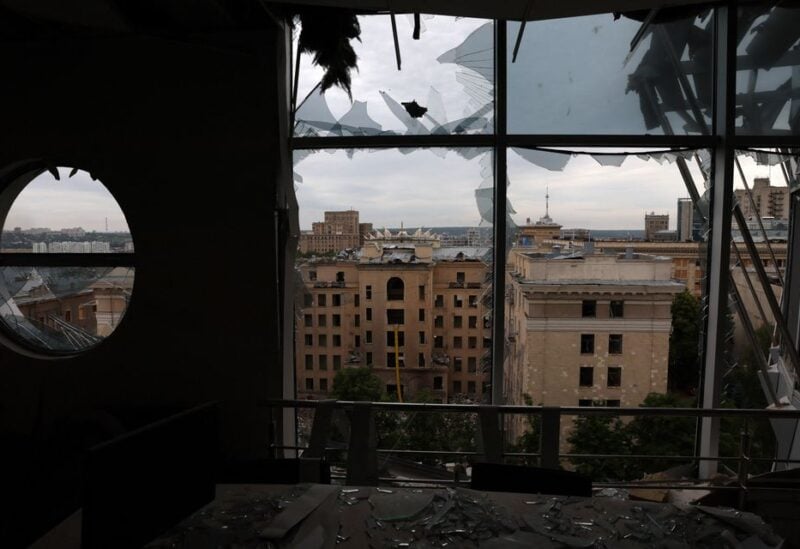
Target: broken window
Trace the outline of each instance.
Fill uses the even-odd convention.
[[[398,277],[393,277],[388,280],[386,287],[387,300],[404,300],[404,284],[402,280]]]
[[[453,327],[456,328],[462,328],[462,320],[463,320],[462,316],[454,315],[453,318]]]
[[[607,387],[620,387],[621,385],[622,367],[608,367]]]
[[[582,300],[582,317],[586,318],[587,317],[596,317],[596,308],[597,304],[595,300]]]
[[[463,359],[460,357],[454,357],[453,360],[453,371],[456,372],[461,372],[463,368]]]
[[[444,326],[444,317],[440,315],[437,315],[434,319],[434,327],[437,328],[443,328]]]
[[[387,334],[387,346],[395,346],[397,340],[397,345],[401,346],[405,345],[404,335],[404,331],[400,331],[396,332],[392,331],[387,331],[386,336]],[[395,338],[395,334],[397,335]]]
[[[387,325],[404,325],[404,309],[387,309]]]
[[[427,31],[420,40],[412,39],[413,24],[404,17],[396,17],[397,46],[387,30],[393,28],[389,15],[365,15],[358,17],[361,33],[360,40],[350,41],[358,58],[358,71],[351,71],[352,100],[345,91],[334,87],[321,94],[314,88],[322,76],[322,69],[313,65],[310,55],[302,55],[300,61],[301,76],[298,82],[295,136],[435,135],[492,133],[493,128],[494,98],[494,26],[492,22],[478,19],[438,16],[422,19]],[[436,37],[435,46],[431,45],[430,38]],[[393,66],[387,71],[387,63]]]
[[[593,386],[593,382],[594,368],[589,366],[580,367],[579,376],[579,385],[582,387],[589,387]]]
[[[475,316],[469,316],[468,319],[468,328],[473,329],[477,328],[477,317]]]
[[[332,306],[337,307],[341,306],[342,304],[342,298],[341,294],[332,294]]]
[[[573,134],[710,134],[713,86],[711,78],[713,18],[707,8],[695,10],[682,18],[657,16],[646,25],[627,14],[620,15],[605,14],[527,22],[515,60],[512,52],[520,27],[519,23],[509,22],[508,61],[508,132],[513,133]]]
[[[608,342],[608,350],[609,354],[622,354],[623,350],[623,338],[622,334],[610,334]]]
[[[434,306],[438,308],[440,308],[444,307],[444,296],[440,294],[436,294],[435,302]]]
[[[581,334],[580,339],[580,350],[581,354],[594,354],[594,334]]]
[[[609,316],[612,318],[624,318],[624,302],[620,300],[615,300],[610,302],[609,307]]]

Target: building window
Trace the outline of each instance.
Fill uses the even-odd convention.
[[[462,385],[461,381],[457,380],[453,382],[453,393],[457,394],[462,392]]]
[[[333,355],[332,359],[333,363],[333,370],[339,370],[341,367],[341,356],[339,355]]]
[[[333,337],[332,344],[333,342],[333,347],[341,347],[341,335],[337,334],[334,334]]]
[[[609,307],[609,316],[612,318],[624,318],[624,302],[617,300],[615,301],[611,301]]]
[[[397,355],[393,352],[387,352],[387,367],[393,368],[397,366],[401,367],[405,367],[403,355],[401,354]]]
[[[323,371],[327,370],[327,355],[319,355],[318,359],[319,369],[319,370]]]
[[[365,333],[365,341],[367,344],[371,344],[372,342],[372,332],[371,330],[367,330]]]
[[[320,391],[327,392],[328,388],[328,379],[326,378],[321,378],[319,382],[319,387]]]
[[[356,334],[354,337],[354,347],[356,347],[356,348],[360,347],[360,335]]]
[[[463,272],[457,272],[456,275],[456,282],[460,284],[464,284],[465,280],[465,273]]]
[[[387,325],[404,325],[404,309],[389,309],[386,311],[387,315]]]
[[[433,389],[436,390],[442,390],[443,388],[443,378],[440,376],[434,376],[433,381]]]
[[[444,326],[443,316],[439,315],[437,315],[434,320],[434,327],[437,328],[443,328]]]
[[[477,308],[478,306],[478,296],[476,295],[470,295],[469,298],[469,307],[472,308]]]
[[[341,306],[342,303],[341,294],[333,294],[332,297],[332,306],[337,307]]]
[[[325,334],[319,334],[318,337],[318,345],[321,347],[326,347],[327,345],[327,335]]]
[[[387,346],[395,346],[395,331],[387,331]],[[404,346],[404,331],[397,331],[397,346]]]
[[[355,294],[354,297],[354,305],[357,307],[361,306],[360,305],[360,296],[359,294]]]
[[[453,297],[453,305],[455,308],[459,308],[463,307],[463,300],[461,296],[455,295]]]
[[[313,335],[311,334],[305,334],[304,337],[304,342],[306,346],[313,346]]]
[[[419,340],[419,344],[425,344],[426,342],[425,332],[424,331],[420,331],[418,332]]]
[[[580,407],[589,407],[593,406],[593,400],[591,399],[580,399],[578,403]]]
[[[340,271],[336,273],[336,281],[341,283],[345,282],[345,273]]]
[[[596,305],[597,305],[595,300],[583,300],[582,303],[582,317],[586,318],[591,317],[596,317]]]
[[[617,408],[621,406],[621,401],[618,399],[609,399],[605,401],[605,406],[608,407],[615,407]]]
[[[468,381],[467,386],[467,390],[468,394],[474,395],[476,391],[476,385],[475,381]]]
[[[309,314],[305,314],[304,317],[304,326],[307,327],[312,327],[313,323],[313,315]]]
[[[309,308],[313,306],[313,295],[309,293],[305,293],[304,295],[303,293],[303,304],[304,308]]]
[[[418,294],[419,300],[424,300],[425,298],[425,285],[419,285],[418,288]]]
[[[621,382],[622,368],[620,367],[608,367],[607,387],[621,387]]]
[[[595,339],[593,334],[581,334],[580,345],[580,350],[581,354],[594,354],[594,339]]]
[[[317,272],[315,271],[308,271],[308,277],[309,281],[316,281],[317,279]]]
[[[468,328],[473,329],[477,328],[477,316],[469,316],[468,321]]]
[[[463,344],[463,340],[461,336],[454,336],[453,341],[453,348],[458,349],[462,348]]]
[[[468,339],[468,348],[471,349],[476,349],[477,347],[477,338],[473,336],[469,336]]]
[[[312,378],[306,378],[305,380],[305,384],[306,390],[311,391],[315,390],[314,389],[314,379]]]
[[[372,321],[372,308],[366,308],[366,320],[368,321]]]
[[[418,356],[418,366],[420,367],[424,367],[425,365],[425,358],[424,353],[419,353]]]
[[[491,340],[492,339],[488,337],[484,337],[483,340],[483,348],[488,349],[490,349],[492,345]]]
[[[623,350],[623,338],[622,334],[610,334],[608,342],[608,350],[609,354],[622,354]]]
[[[582,387],[589,387],[593,386],[593,378],[594,368],[589,366],[580,367],[579,384]]]
[[[418,321],[423,322],[425,321],[425,309],[419,309],[418,312]]]
[[[356,328],[360,327],[360,314],[355,314],[354,317],[354,327],[356,327]]]
[[[456,328],[462,328],[462,317],[460,316],[453,316],[453,327]]]
[[[444,296],[440,294],[439,294],[437,295],[436,296],[434,306],[439,308],[444,307]]]
[[[373,353],[371,352],[367,352],[365,357],[367,366],[372,366],[373,364]]]
[[[326,327],[327,324],[326,319],[326,315],[322,314],[318,314],[318,326],[321,327]]]
[[[404,284],[402,280],[398,277],[391,277],[387,282],[386,291],[387,301],[400,300],[404,300]]]
[[[435,335],[434,338],[434,348],[440,349],[443,348],[443,336],[439,335]]]
[[[325,307],[326,305],[326,295],[324,294],[318,294],[317,297],[317,303],[318,307]]]
[[[463,362],[461,357],[455,357],[453,360],[453,368],[454,372],[462,372]]]
[[[475,357],[468,357],[468,372],[472,373],[476,373],[477,369],[477,358]]]
[[[372,298],[372,286],[370,285],[366,285],[365,290],[365,297],[367,300],[371,300]]]
[[[313,355],[309,354],[305,354],[305,369],[308,370],[313,370]]]

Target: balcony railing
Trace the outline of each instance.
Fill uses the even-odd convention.
[[[678,462],[724,461],[737,463],[738,473],[735,485],[722,486],[708,483],[713,479],[694,479],[686,482],[647,480],[604,482],[593,482],[595,487],[707,490],[738,490],[742,497],[749,490],[800,490],[800,480],[785,481],[783,488],[752,486],[748,484],[750,466],[755,462],[769,462],[789,465],[800,464],[800,460],[752,457],[748,454],[746,439],[749,435],[743,431],[738,456],[681,455],[581,454],[561,453],[562,416],[591,416],[723,418],[785,420],[800,421],[800,410],[738,409],[583,407],[553,407],[543,406],[419,403],[337,401],[333,400],[265,400],[262,405],[273,408],[314,408],[315,412],[307,446],[293,446],[274,441],[271,448],[277,453],[302,453],[303,457],[320,458],[331,452],[346,452],[346,475],[331,475],[353,485],[376,485],[380,483],[451,484],[459,481],[442,479],[380,477],[378,471],[378,456],[461,456],[476,461],[501,463],[507,458],[536,458],[540,467],[558,469],[562,460],[587,458],[625,460],[666,460]],[[460,413],[477,415],[476,450],[452,451],[378,448],[375,427],[375,415],[380,412],[419,413]],[[541,434],[539,453],[505,451],[503,428],[505,417],[517,415],[539,417]],[[346,448],[328,446],[334,410],[347,412],[350,424],[350,435]]]

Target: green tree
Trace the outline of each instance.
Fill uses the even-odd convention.
[[[701,308],[699,300],[687,289],[675,296],[671,307],[672,323],[672,329],[670,339],[668,366],[668,383],[670,391],[676,392],[693,393],[697,390],[700,368],[699,351],[701,328]]]
[[[766,357],[771,344],[773,328],[771,325],[763,325],[755,330],[756,344],[748,346],[742,353],[734,367],[730,369],[724,379],[722,406],[743,409],[762,409],[768,405],[758,374],[759,364],[756,353]],[[725,418],[721,421],[720,454],[727,456],[738,456],[742,432],[747,431],[751,438],[750,456],[772,458],[775,452],[775,435],[768,419]],[[768,462],[752,462],[750,472],[767,472],[771,466]],[[735,468],[734,462],[727,464]]]
[[[567,440],[572,445],[571,454],[610,454],[625,455],[630,453],[631,441],[623,423],[619,418],[609,416],[590,415],[578,417],[575,421],[573,430]],[[626,459],[588,458],[571,458],[572,463],[576,466],[576,471],[589,477],[594,481],[603,481],[624,480],[630,477],[631,460]]]
[[[541,417],[538,415],[529,414],[524,416],[524,420],[526,424],[525,432],[518,438],[514,446],[514,450],[518,452],[535,453],[539,453],[540,449],[541,429]],[[523,398],[526,405],[530,406],[534,405],[532,397],[527,394],[523,394]],[[525,458],[524,462],[529,465],[535,465],[537,460],[534,458]]]
[[[371,368],[365,367],[360,367],[356,368],[346,368],[338,371],[333,380],[332,396],[338,400],[355,401],[381,401],[384,396],[383,384],[380,379],[372,372]]]
[[[691,417],[645,416],[637,416],[627,425],[626,430],[631,441],[633,454],[658,455],[693,456],[695,448],[696,419]],[[640,407],[669,408],[695,408],[695,399],[680,396],[673,393],[667,394],[650,393],[644,400]],[[643,473],[650,473],[665,470],[680,463],[673,460],[648,460],[636,460],[636,470],[629,471],[637,478]]]

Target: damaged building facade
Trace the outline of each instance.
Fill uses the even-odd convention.
[[[410,398],[425,389],[438,401],[447,402],[455,396],[480,402],[486,399],[488,389],[491,336],[487,305],[487,248],[467,247],[443,247],[438,236],[421,230],[411,234],[401,231],[379,231],[368,235],[363,247],[345,257],[302,261],[299,265],[303,286],[297,311],[296,332],[297,352],[295,368],[299,398],[325,398],[331,393],[336,373],[342,368],[368,366],[382,381],[387,395],[396,396],[398,369],[403,396]]]

